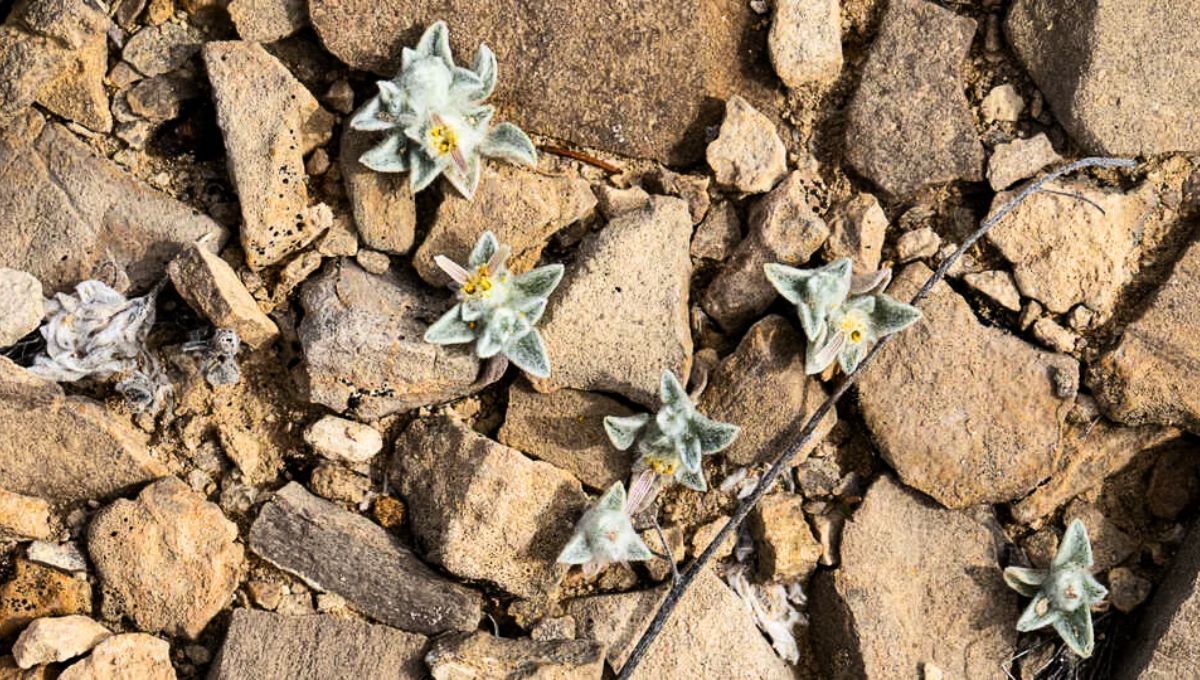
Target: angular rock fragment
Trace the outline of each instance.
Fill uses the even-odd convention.
[[[634,185],[624,189],[619,189],[606,184],[593,185],[593,191],[597,200],[597,209],[606,220],[610,220],[620,215],[633,210],[645,208],[650,203],[650,194],[640,186]]]
[[[310,479],[309,486],[314,493],[328,500],[347,504],[353,506],[360,506],[372,490],[373,485],[369,477],[355,472],[340,465],[326,462],[318,465],[313,471]]]
[[[925,318],[903,332],[881,350],[858,384],[863,417],[882,453],[906,483],[951,508],[1012,500],[1028,493],[1050,474],[1062,446],[1060,436],[1072,399],[1058,396],[1056,382],[1077,380],[1078,364],[1068,356],[1042,351],[998,328],[981,325],[969,305],[944,283],[937,284],[921,306]],[[909,300],[931,272],[920,263],[903,269],[888,292],[900,300]]]
[[[758,680],[791,678],[793,672],[775,653],[757,629],[744,603],[710,570],[699,574],[634,674],[634,679],[707,677]],[[606,645],[606,658],[611,668],[619,673],[666,593],[665,587],[654,590],[579,598],[568,603],[566,611],[577,620],[577,638],[598,641]]]
[[[863,71],[861,83],[847,111],[847,159],[854,168],[890,194],[906,197],[924,186],[960,179],[971,181],[982,179],[983,149],[978,139],[962,80],[962,66],[976,28],[976,22],[925,0],[893,0],[889,5]]]
[[[80,615],[38,618],[23,630],[13,645],[13,656],[19,667],[27,669],[37,665],[63,662],[84,654],[112,635],[109,630],[89,617]]]
[[[228,12],[240,37],[245,40],[260,43],[269,43],[292,35],[308,24],[307,3],[303,0],[232,0],[228,6]]]
[[[764,580],[791,581],[798,579],[808,580],[822,555],[821,545],[814,537],[807,523],[803,509],[804,499],[800,494],[776,493],[764,497],[752,512],[750,529],[758,546],[758,562],[759,574]]]
[[[145,487],[134,501],[120,499],[96,514],[88,529],[88,550],[98,573],[103,593],[115,609],[131,617],[142,630],[195,639],[217,613],[227,607],[241,579],[244,550],[237,542],[238,530],[215,505],[205,500],[176,478],[167,477]]]
[[[413,532],[426,557],[461,578],[491,581],[511,593],[524,597],[540,596],[553,590],[566,567],[554,561],[588,501],[576,479],[548,463],[530,460],[521,453],[478,434],[450,415],[416,420],[397,441],[390,473],[393,483],[398,486],[411,512]]]
[[[773,7],[773,15],[768,40],[770,59],[776,73],[786,86],[793,88],[812,83],[826,83],[836,78],[842,67],[840,4],[838,0],[778,0]]]
[[[557,231],[591,213],[597,202],[588,182],[577,177],[551,177],[507,164],[489,163],[482,172],[479,186],[473,198],[468,200],[455,193],[447,195],[437,210],[427,236],[413,257],[413,266],[421,277],[431,285],[446,286],[451,280],[434,262],[434,256],[444,255],[457,262],[464,261],[484,231],[492,230],[499,242],[513,248],[508,267],[515,272],[525,272],[536,265],[547,242]]]
[[[829,261],[843,257],[852,259],[855,272],[864,273],[878,270],[889,221],[877,198],[867,193],[861,193],[835,207],[829,220],[830,235],[822,250]]]
[[[522,638],[514,639],[499,638],[485,632],[480,631],[441,637],[433,642],[425,658],[434,680],[455,680],[473,677],[482,678],[506,678],[533,677],[549,680],[601,679],[604,666],[604,645],[592,640],[557,640],[539,641]]]
[[[1148,187],[1126,193],[1101,189],[1084,181],[1059,180],[1046,185],[1046,191],[1031,196],[990,232],[987,238],[1013,266],[1013,276],[1022,294],[1037,300],[1053,313],[1065,313],[1077,304],[1085,304],[1106,319],[1122,286],[1129,281],[1136,268],[1143,219],[1151,201]],[[1013,193],[1001,193],[993,200],[993,211],[1012,198]]]
[[[1007,122],[1014,122],[1018,120],[1021,112],[1024,108],[1024,101],[1013,85],[1005,84],[993,88],[983,99],[980,106],[980,111],[985,121],[990,122],[996,121]]]
[[[59,544],[42,541],[33,541],[28,548],[26,554],[29,561],[43,565],[53,567],[62,571],[80,573],[88,571],[88,565],[78,544],[74,542],[67,542]]]
[[[814,651],[824,677],[907,678],[918,668],[935,666],[943,670],[948,678],[1007,678],[1001,662],[1011,656],[1018,635],[1012,625],[1018,615],[1018,597],[1004,583],[990,532],[965,514],[939,509],[885,476],[874,483],[844,531],[839,570],[819,573],[814,579],[809,610],[813,617]]]
[[[1005,29],[1010,43],[1064,127],[1080,145],[1092,152],[1121,156],[1149,156],[1167,152],[1200,150],[1200,122],[1193,113],[1200,108],[1200,90],[1189,75],[1200,70],[1200,54],[1193,49],[1200,37],[1200,6],[1187,2],[1158,3],[1141,0],[1123,0],[1101,3],[1078,3],[1071,0],[1017,0],[1008,13]],[[1112,64],[1125,64],[1121,69],[1113,69]]]
[[[1006,271],[995,270],[964,274],[963,281],[969,286],[1001,306],[1012,311],[1021,311],[1020,294],[1011,274]]]
[[[1030,139],[1018,139],[995,147],[988,163],[987,176],[989,183],[994,190],[1001,191],[1021,180],[1034,176],[1044,168],[1062,160],[1055,151],[1051,143],[1044,133],[1040,133]]]
[[[0,438],[0,488],[20,494],[71,502],[107,497],[168,473],[166,467],[151,456],[146,446],[145,435],[123,422],[110,417],[102,405],[84,397],[66,396],[57,384],[37,377],[0,356],[0,431],[6,434]]]
[[[122,680],[126,678],[136,678],[140,680],[175,680],[176,676],[170,657],[170,645],[165,640],[143,633],[131,633],[111,637],[98,644],[88,657],[70,666],[59,675],[59,680]]]
[[[28,272],[40,280],[47,294],[65,290],[106,267],[125,271],[133,288],[143,290],[159,280],[168,261],[186,244],[206,238],[205,245],[215,250],[223,244],[227,232],[206,216],[126,175],[113,163],[95,155],[90,148],[58,124],[47,124],[40,115],[30,113],[0,133],[0,206],[0,231],[10,236],[0,247],[0,265]]]
[[[772,314],[750,328],[734,353],[727,357],[709,377],[708,385],[697,405],[700,412],[717,421],[734,423],[741,427],[738,438],[720,454],[735,465],[752,465],[772,460],[791,442],[790,438],[827,397],[818,380],[805,375],[804,366],[805,339],[783,317]],[[831,411],[819,424],[811,441],[794,460],[794,464],[802,462],[837,422],[836,411]]]
[[[70,51],[57,76],[43,86],[36,100],[52,112],[68,120],[73,121],[93,131],[104,133],[111,131],[113,124],[113,118],[104,84],[104,79],[108,65],[108,37],[105,29],[101,28],[88,35],[82,46]]]
[[[408,174],[378,173],[359,163],[359,157],[378,142],[370,135],[354,130],[347,124],[342,135],[339,157],[345,188],[352,207],[356,228],[364,246],[378,250],[399,254],[407,253],[413,245],[416,226],[416,209]]]
[[[778,295],[762,271],[765,264],[775,262],[797,267],[807,261],[829,236],[829,230],[824,221],[813,213],[806,200],[807,193],[802,173],[794,172],[769,193],[752,205],[748,216],[749,234],[737,248],[701,297],[702,308],[728,332],[742,328],[766,310]]]
[[[687,247],[693,225],[685,202],[676,198],[654,197],[648,208],[619,216],[600,232],[588,237],[579,247],[575,262],[569,267],[562,283],[552,296],[540,329],[552,364],[552,376],[534,383],[537,389],[547,391],[563,387],[585,390],[616,392],[646,405],[657,404],[658,386],[664,369],[686,377],[691,367],[692,342],[688,321],[688,296],[691,265]]]
[[[333,118],[284,66],[258,44],[236,41],[205,43],[204,58],[216,105],[231,174],[239,196],[243,219],[241,238],[249,266],[256,270],[278,263],[316,238],[329,224],[323,223],[318,206],[309,207],[303,156],[322,137],[327,140]]]
[[[422,31],[436,20],[454,18],[450,37],[455,56],[466,63],[482,41],[494,50],[503,71],[493,101],[524,129],[631,157],[653,158],[672,165],[688,165],[703,157],[704,127],[720,122],[720,103],[737,92],[755,102],[771,102],[773,81],[765,56],[766,28],[743,0],[683,0],[671,3],[641,3],[627,12],[615,12],[608,5],[539,0],[504,5],[503,10],[482,6],[475,0],[453,0],[437,7],[419,0],[309,0],[312,25],[326,48],[350,67],[392,77],[399,68],[401,47],[414,46]]]
[[[122,54],[123,59],[145,76],[155,76],[177,70],[200,51],[205,41],[204,35],[196,28],[184,23],[167,22],[156,26],[147,26],[139,30],[126,42]]]
[[[172,261],[167,270],[176,289],[188,304],[204,316],[217,328],[228,328],[236,331],[240,340],[252,348],[264,346],[275,339],[279,333],[278,327],[260,308],[232,267],[218,256],[198,245],[190,245]]]
[[[629,480],[631,455],[613,447],[604,429],[603,419],[610,415],[619,417],[633,415],[633,411],[620,402],[599,394],[568,389],[542,394],[518,382],[511,385],[504,424],[497,436],[500,442],[569,472],[587,486],[602,491],[615,482]]]
[[[726,102],[726,111],[719,135],[707,148],[706,157],[718,184],[746,193],[763,193],[770,190],[787,172],[786,150],[771,120],[756,110],[742,97],[735,95]]]
[[[348,412],[367,420],[464,395],[471,390],[481,367],[470,346],[441,346],[423,342],[424,330],[450,306],[449,295],[428,290],[408,272],[390,272],[382,276],[372,275],[346,259],[329,262],[322,273],[304,284],[300,297],[306,315],[298,328],[305,359],[304,368],[311,400],[342,413]]]
[[[1127,326],[1117,345],[1102,356],[1089,370],[1088,383],[1106,414],[1115,420],[1131,425],[1153,423],[1179,426],[1195,433],[1200,432],[1200,391],[1194,388],[1200,381],[1200,316],[1195,311],[1196,300],[1200,300],[1200,243],[1190,246],[1176,264],[1169,278],[1151,297],[1140,316]]]
[[[905,233],[897,240],[895,248],[897,259],[903,264],[914,260],[929,258],[937,254],[941,243],[941,238],[932,228],[922,227]]]
[[[359,611],[377,620],[404,630],[431,635],[452,630],[472,630],[479,623],[481,602],[478,594],[437,575],[385,530],[360,515],[342,509],[309,493],[294,481],[282,489],[262,509],[250,530],[249,543],[254,552],[277,567],[297,576],[315,589],[339,595]]]
[[[323,678],[353,678],[357,680],[423,680],[426,676],[422,659],[427,642],[425,636],[401,631],[391,627],[325,616],[285,616],[249,609],[235,609],[222,647],[211,665],[208,677],[212,680],[243,680],[277,678],[316,680]]]
[[[724,261],[733,251],[742,238],[741,219],[733,202],[723,202],[710,209],[702,222],[698,225],[692,238],[689,252],[693,258],[717,261]]]
[[[52,517],[49,503],[45,499],[16,494],[0,489],[0,536],[23,539],[48,539],[53,536]]]
[[[87,581],[76,579],[60,571],[17,558],[13,576],[0,587],[0,639],[8,638],[34,620],[42,617],[81,614],[90,614],[92,607],[92,591]]]
[[[9,347],[40,326],[44,315],[44,306],[42,285],[36,278],[26,272],[0,267],[0,348]]]
[[[307,428],[304,435],[305,440],[317,453],[330,460],[353,464],[369,462],[383,447],[382,434],[370,426],[329,415],[328,414]]]

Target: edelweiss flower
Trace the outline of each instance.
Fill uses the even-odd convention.
[[[774,263],[765,265],[765,275],[781,295],[795,305],[807,340],[806,355],[806,373],[819,374],[836,359],[843,372],[848,374],[854,371],[873,345],[886,336],[900,331],[921,318],[920,311],[883,293],[890,280],[890,269],[859,277],[853,276],[851,260],[842,258],[823,267],[805,270]]]
[[[393,80],[378,82],[379,94],[367,102],[352,118],[350,124],[355,130],[388,132],[384,141],[361,156],[359,160],[367,167],[380,172],[410,172],[410,185],[414,193],[422,190],[440,175],[444,175],[467,199],[472,197],[479,183],[481,157],[486,156],[529,165],[536,164],[536,152],[527,135],[512,123],[502,123],[491,129],[494,107],[482,103],[492,94],[496,84],[497,68],[495,56],[486,45],[479,46],[472,69],[456,66],[450,49],[448,27],[439,20],[426,30],[415,49],[403,48],[401,70]]]
[[[617,450],[627,450],[636,443],[639,456],[636,465],[646,467],[661,475],[671,477],[685,486],[703,492],[708,488],[701,464],[702,455],[715,453],[729,446],[736,438],[739,428],[733,425],[714,421],[700,414],[695,408],[683,387],[671,372],[665,371],[660,382],[661,408],[652,421],[649,413],[625,417],[609,416],[604,419],[604,429]]]
[[[547,377],[550,372],[550,365],[541,336],[534,327],[545,311],[550,293],[557,287],[564,273],[563,265],[555,264],[541,267],[520,275],[510,274],[506,262],[511,250],[506,246],[499,245],[494,235],[489,231],[483,234],[470,255],[467,269],[440,255],[434,260],[453,280],[459,303],[428,328],[424,337],[425,341],[436,344],[458,344],[474,342],[477,355],[482,359],[502,354],[523,370],[536,377]]]
[[[1089,657],[1095,649],[1091,607],[1107,597],[1107,590],[1092,576],[1093,556],[1086,528],[1077,518],[1068,527],[1058,548],[1049,570],[1040,570],[1009,566],[1004,572],[1005,582],[1023,595],[1033,598],[1016,624],[1017,631],[1028,632],[1051,625],[1072,651],[1083,659]]]

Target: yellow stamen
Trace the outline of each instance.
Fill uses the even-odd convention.
[[[851,343],[857,344],[861,342],[864,336],[863,325],[859,320],[851,318],[845,318],[841,324],[841,329]]]
[[[493,285],[487,265],[482,265],[474,271],[463,285],[462,290],[466,295],[473,295],[477,293],[485,294],[492,290]]]
[[[664,475],[668,476],[673,474],[675,470],[675,462],[656,458],[654,458],[647,460],[647,466],[660,475]]]
[[[453,129],[445,125],[435,125],[429,130],[430,144],[439,155],[446,155],[451,153],[458,147],[457,136]]]

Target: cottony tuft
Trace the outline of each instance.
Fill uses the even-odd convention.
[[[592,508],[587,510],[576,525],[574,533],[558,557],[558,563],[583,566],[585,576],[591,578],[608,564],[651,559],[654,555],[635,530],[630,517],[652,485],[648,476],[642,476],[634,483],[628,498],[622,481],[615,482]]]
[[[480,45],[471,69],[456,66],[451,51],[447,25],[439,20],[426,30],[415,49],[403,48],[401,70],[394,79],[378,82],[379,94],[367,102],[351,119],[350,124],[355,130],[387,132],[387,138],[360,157],[360,163],[379,172],[409,172],[412,191],[418,193],[442,174],[469,200],[479,184],[482,157],[493,157],[528,165],[536,164],[536,151],[528,136],[514,124],[504,123],[490,127],[495,108],[483,103],[492,93],[496,85],[497,67],[495,56],[486,45]]]

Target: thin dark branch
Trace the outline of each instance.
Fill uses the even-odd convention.
[[[544,145],[538,148],[542,151],[555,155],[563,156],[569,158],[591,165],[611,174],[619,174],[624,171],[619,167],[588,154],[558,146],[548,145]]]
[[[790,445],[775,460],[759,481],[754,491],[741,502],[732,516],[700,556],[695,559],[681,575],[660,605],[647,629],[640,639],[620,671],[617,680],[629,680],[690,586],[711,560],[719,548],[769,490],[791,461],[811,440],[818,425],[848,391],[877,354],[894,336],[885,336],[867,354],[854,372],[843,377],[829,396],[801,427]],[[1071,172],[1088,167],[1127,168],[1136,166],[1135,161],[1124,159],[1089,157],[1071,163],[1029,184],[1010,200],[990,215],[949,257],[945,258],[912,299],[910,304],[917,305],[927,297],[933,288],[963,254],[1026,199],[1049,182]]]
[[[670,566],[672,574],[672,584],[678,583],[681,578],[670,547],[657,518],[657,512],[652,517],[653,526],[656,532],[658,540],[666,553],[665,558]]]
[[[1103,215],[1106,215],[1106,211],[1096,202],[1078,193],[1041,188],[1038,193],[1042,193],[1067,197],[1089,204]]]

